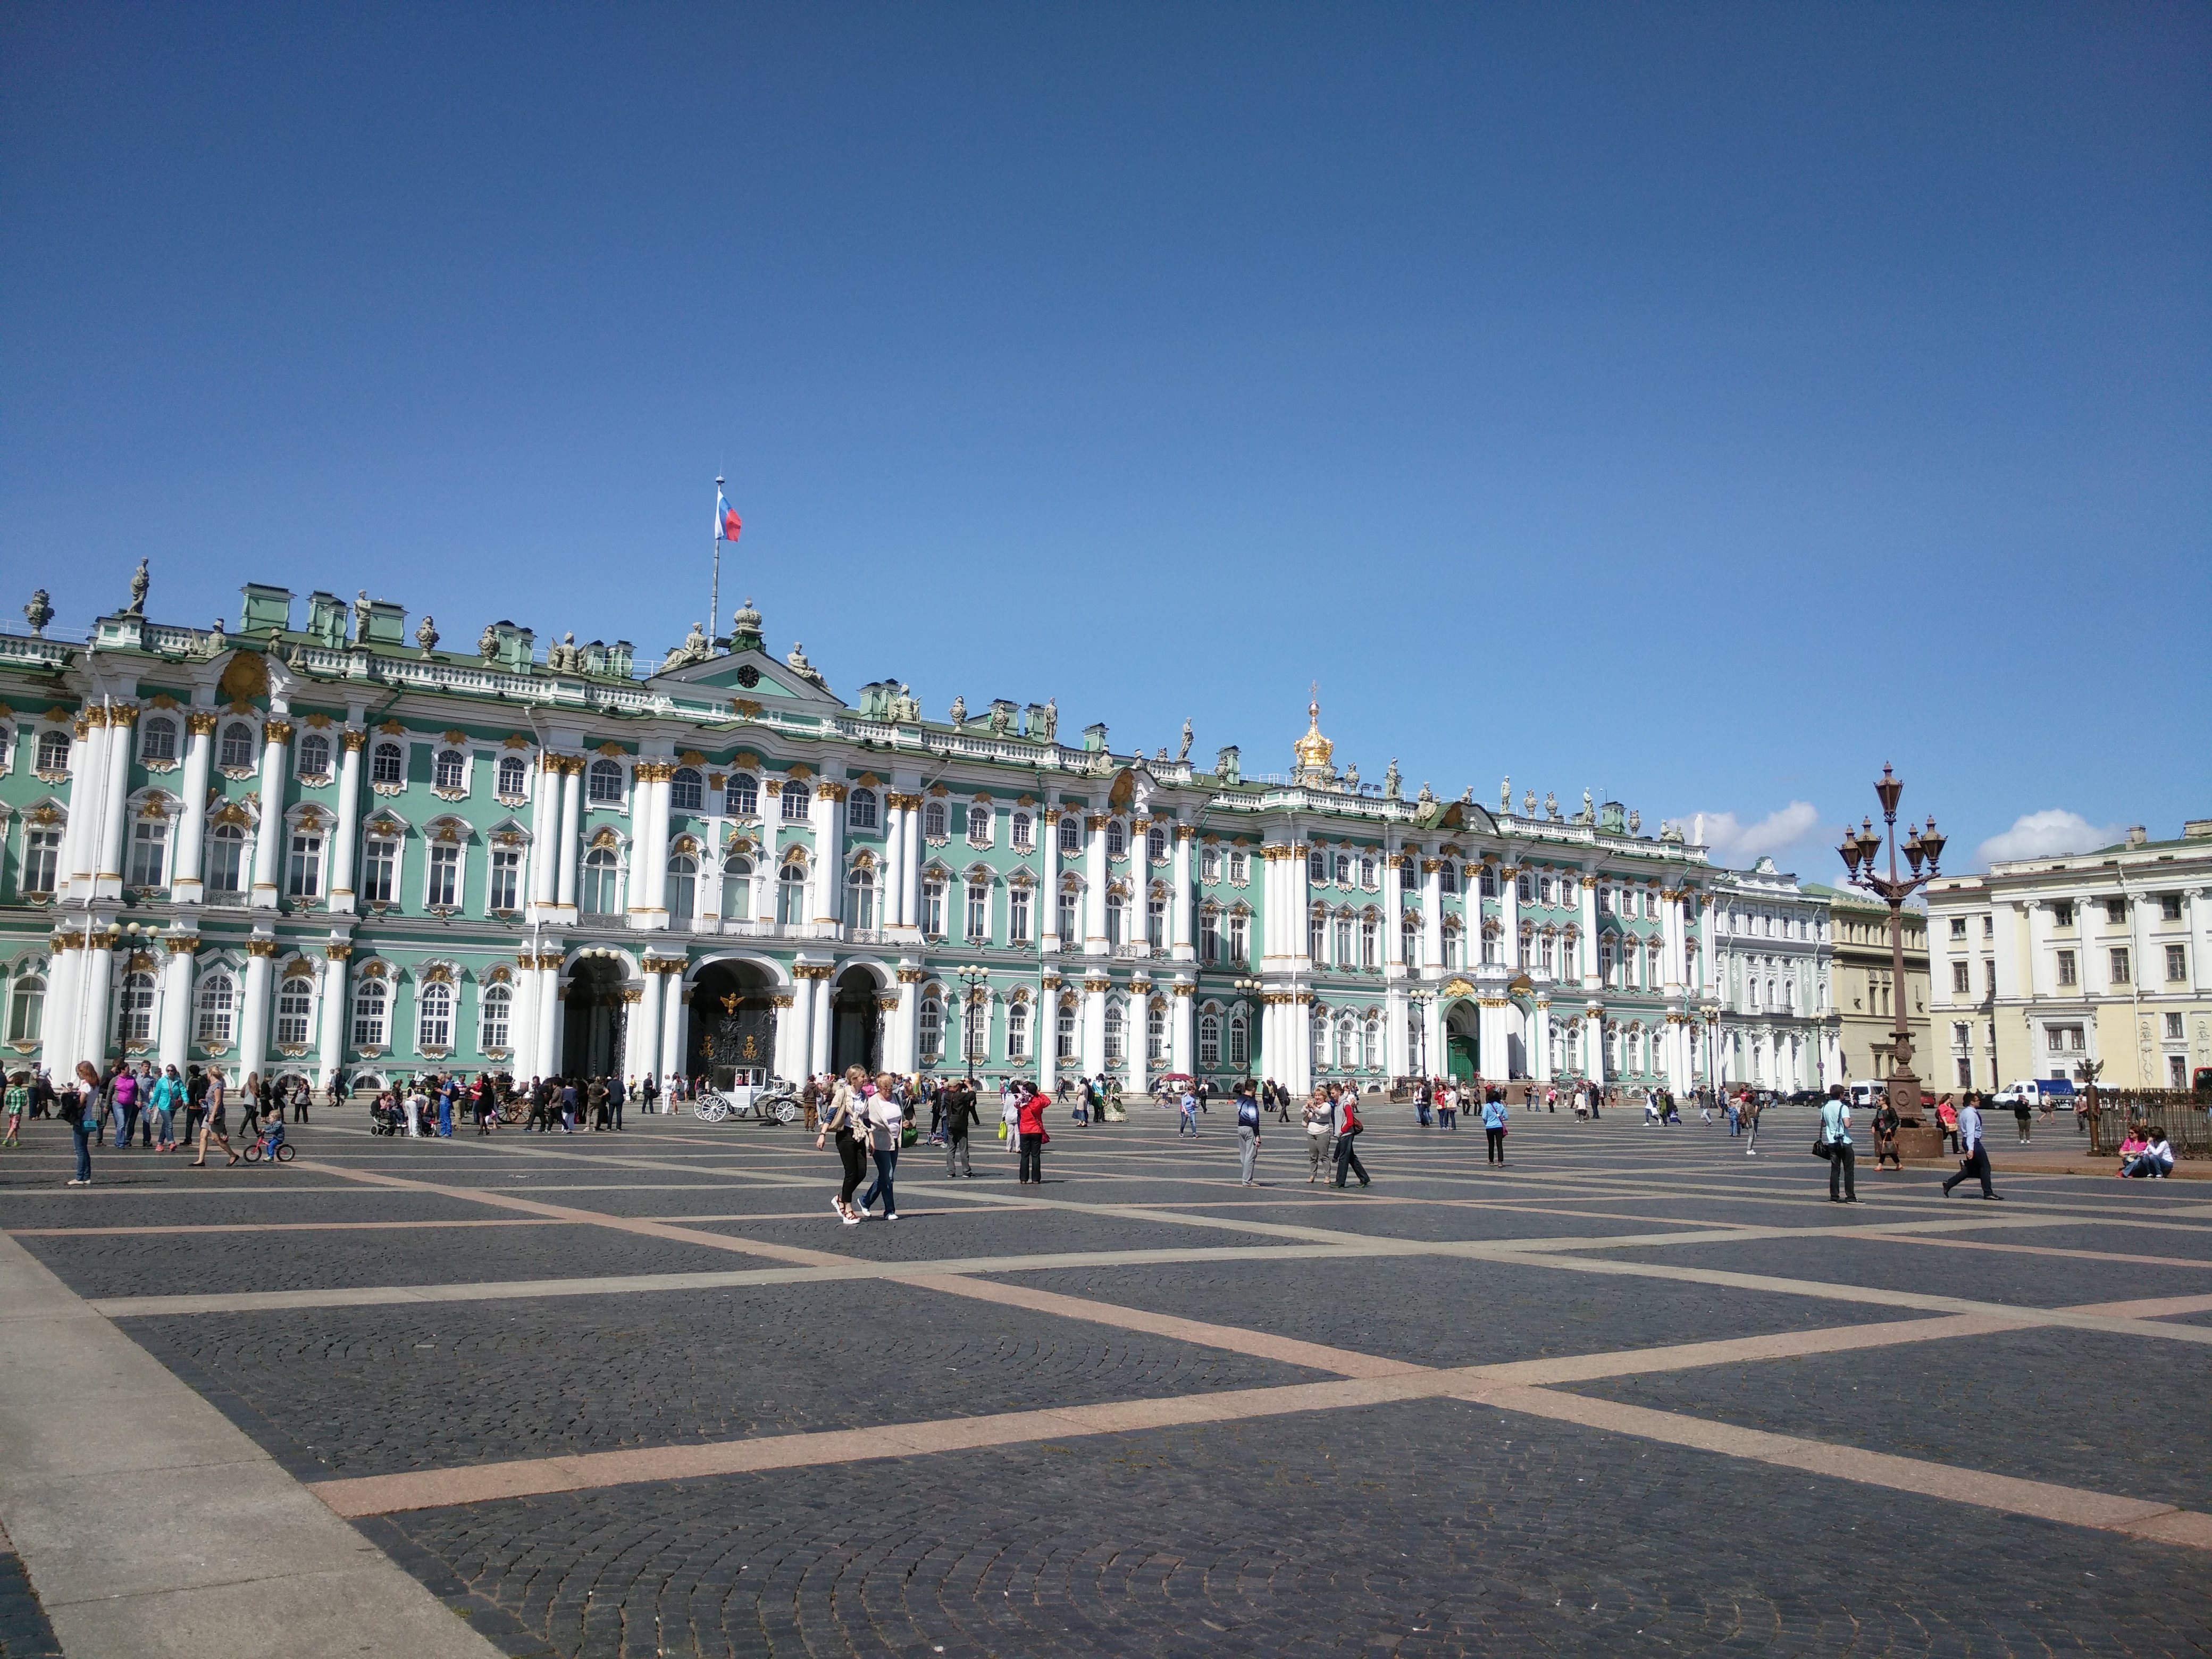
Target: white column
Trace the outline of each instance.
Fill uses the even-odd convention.
[[[1288,953],[1294,958],[1293,968],[1310,969],[1316,966],[1310,957],[1310,913],[1311,900],[1307,845],[1293,840],[1285,865],[1288,876],[1289,925]],[[1310,1045],[1301,1044],[1301,1063],[1310,1076],[1311,1058]]]
[[[1041,908],[1038,921],[1041,956],[1068,949],[1073,941],[1060,939],[1058,930],[1058,893],[1060,883],[1059,823],[1062,814],[1059,808],[1045,805],[1038,812],[1039,899]]]
[[[902,907],[905,887],[904,833],[907,811],[904,795],[886,787],[881,792],[885,813],[883,862],[883,887],[879,898],[878,927],[888,933],[898,926]]]
[[[1607,1078],[1601,1010],[1594,1005],[1586,1009],[1584,1018],[1583,1070],[1593,1084],[1602,1085]]]
[[[533,1076],[551,1077],[559,1072],[562,1056],[564,1009],[560,996],[560,973],[561,954],[557,950],[540,955],[539,1018],[535,1036],[537,1055],[532,1069]]]
[[[1181,963],[1196,960],[1192,923],[1193,890],[1190,848],[1196,832],[1194,826],[1178,823],[1172,825],[1170,921],[1170,939],[1174,959]],[[1180,1060],[1176,1069],[1188,1072],[1192,1068]]]
[[[1530,1071],[1536,1081],[1549,1083],[1553,1076],[1551,1053],[1552,1026],[1551,1020],[1551,1005],[1548,999],[1540,997],[1534,1000],[1530,1039],[1532,1049]]]
[[[666,926],[665,891],[668,841],[667,793],[673,766],[665,761],[641,758],[634,764],[631,811],[633,830],[631,889],[635,902],[629,907],[629,921],[633,927],[658,928]]]
[[[204,867],[207,797],[213,734],[217,718],[212,712],[193,709],[185,714],[187,737],[181,787],[182,806],[175,822],[172,896],[178,903],[197,903],[204,896]]]
[[[1478,1019],[1480,1048],[1479,1069],[1486,1079],[1504,1080],[1511,1077],[1506,1000],[1486,996],[1478,1000]]]
[[[1310,1094],[1313,1087],[1313,997],[1310,992],[1303,992],[1284,1007],[1287,1023],[1291,1028],[1291,1054],[1292,1065],[1290,1085],[1296,1093]],[[1297,860],[1298,876],[1295,890],[1300,894],[1302,914],[1305,866],[1302,851]]]
[[[62,1086],[72,1073],[77,1053],[75,1044],[78,991],[86,956],[81,934],[65,933],[58,937],[50,961],[40,1060],[56,1088]]]
[[[1394,983],[1386,988],[1386,1071],[1393,1077],[1407,1076],[1412,1073],[1409,1008],[1403,984]]]
[[[249,955],[239,1013],[238,1080],[242,1081],[246,1073],[264,1070],[266,1062],[269,1036],[269,996],[275,940],[255,938],[248,942]],[[392,1048],[398,1048],[398,1031],[394,1029]],[[400,1012],[395,1006],[392,1015],[396,1027]]]
[[[648,960],[643,963],[644,983],[628,1037],[628,1073],[641,1082],[656,1073],[662,1049],[661,1026],[665,1001],[666,968],[677,965]]]
[[[1443,968],[1441,860],[1425,857],[1420,859],[1423,887],[1422,937],[1425,972],[1434,973]],[[1432,1056],[1431,1067],[1437,1066]]]
[[[1662,911],[1665,962],[1665,994],[1679,997],[1687,982],[1687,932],[1681,891],[1669,889],[1664,893]]]
[[[89,898],[97,866],[101,821],[100,801],[106,787],[109,735],[105,710],[94,706],[84,712],[82,732],[71,744],[67,817],[58,879],[58,896]]]
[[[538,1054],[538,1033],[541,991],[536,955],[526,949],[518,954],[519,969],[515,983],[511,1036],[512,1057],[507,1068],[520,1079],[525,1081],[532,1075]]]
[[[1432,996],[1425,1002],[1422,1012],[1424,1023],[1424,1053],[1428,1072],[1431,1075],[1440,1076],[1448,1073],[1448,1057],[1445,1052],[1444,1013],[1441,998]]]
[[[1403,937],[1404,885],[1400,855],[1394,841],[1386,843],[1382,861],[1383,960],[1386,979],[1402,977],[1406,969]],[[1403,1073],[1394,1063],[1392,1068],[1394,1076]],[[1402,1034],[1402,1016],[1396,1027]]]
[[[902,843],[898,854],[901,866],[900,907],[898,923],[904,934],[910,938],[918,928],[918,911],[923,800],[920,795],[908,795],[902,826]],[[916,1056],[910,1044],[906,1070],[911,1073]]]
[[[118,704],[109,708],[109,738],[106,755],[107,780],[100,805],[100,853],[94,891],[100,898],[121,896],[129,767],[133,741],[132,727],[138,711],[133,706]]]
[[[1519,970],[1522,967],[1518,932],[1517,896],[1519,872],[1517,866],[1507,865],[1501,867],[1499,892],[1501,941],[1500,961],[1510,972]],[[1486,1060],[1487,1057],[1487,1038],[1486,1035]]]
[[[90,1060],[96,1067],[104,1065],[107,1044],[109,1003],[112,993],[112,957],[107,934],[96,926],[88,934],[88,946],[82,952],[72,1000],[76,1027],[73,1036],[75,1050],[69,1066],[63,1067],[55,1080],[72,1071],[76,1060]]]
[[[898,1005],[894,1018],[887,1068],[902,1076],[911,1076],[917,1069],[918,1012],[921,971],[916,967],[902,967],[897,970]]]
[[[1696,895],[1698,906],[1699,933],[1696,942],[1698,969],[1695,977],[1695,989],[1703,996],[1712,996],[1715,981],[1713,897],[1709,894]],[[1808,1013],[1815,1010],[1817,976],[1807,980],[1802,1009]],[[1814,964],[1808,961],[1808,970],[1814,970]]]
[[[573,918],[576,913],[579,863],[581,854],[582,777],[585,763],[581,757],[561,757],[562,775],[560,823],[557,842],[558,875],[555,890],[557,906],[565,918]]]
[[[560,882],[562,843],[561,829],[562,763],[561,758],[549,751],[542,753],[533,785],[530,866],[532,920],[537,920],[539,912],[558,902]]]
[[[1580,896],[1580,924],[1578,933],[1582,987],[1587,993],[1599,988],[1598,970],[1599,922],[1596,897],[1597,875],[1586,870],[1581,877]]]
[[[673,963],[663,976],[665,982],[659,990],[663,1005],[659,1036],[659,1075],[665,1091],[669,1079],[683,1075],[685,1061],[684,1023],[687,1008],[684,963]]]
[[[779,1066],[784,1075],[795,1079],[805,1074],[811,1064],[812,1031],[816,981],[795,967],[791,994],[793,1000],[787,1020],[788,1032],[779,1031],[780,1036],[787,1036]]]
[[[1041,975],[1034,1026],[1039,1085],[1048,1096],[1055,1091],[1058,1080],[1058,1002],[1061,983],[1055,975]]]
[[[318,1072],[319,1086],[328,1092],[342,1066],[349,994],[349,946],[333,945],[325,947],[325,963],[321,982],[318,1043]]]
[[[818,782],[813,796],[811,811],[816,853],[811,872],[811,917],[819,936],[836,939],[842,914],[844,802],[848,787],[825,778]]]
[[[172,936],[163,941],[168,951],[164,963],[160,990],[159,1062],[164,1066],[174,1066],[181,1078],[188,1062],[193,978],[193,951],[198,942],[196,938]]]
[[[1173,1071],[1195,1076],[1195,986],[1190,983],[1177,983],[1172,988],[1170,1067]],[[1224,1048],[1223,1064],[1226,1064],[1224,1025]]]
[[[1105,1046],[1106,981],[1087,979],[1082,987],[1080,1008],[1081,1024],[1082,1074],[1093,1077],[1105,1069]]]
[[[264,744],[259,777],[259,817],[255,844],[251,902],[255,908],[276,908],[281,886],[283,849],[286,746],[292,733],[289,722],[273,717],[264,724]],[[247,1069],[258,1069],[258,1055]]]
[[[829,968],[820,968],[814,969],[809,1018],[811,1037],[810,1070],[817,1074],[830,1070],[831,1045],[834,1021],[834,1005],[829,981]]]
[[[1090,813],[1085,819],[1088,835],[1085,854],[1085,938],[1082,947],[1086,955],[1100,956],[1109,954],[1106,921],[1106,890],[1110,874],[1106,841],[1107,816]],[[1086,1062],[1086,1072],[1097,1070]]]
[[[1129,1002],[1129,1023],[1125,1030],[1126,1060],[1129,1090],[1133,1093],[1142,1093],[1147,1086],[1150,1061],[1148,1042],[1150,1006],[1153,988],[1149,981],[1139,980],[1132,983]],[[1133,851],[1133,865],[1142,864],[1144,849],[1140,841]]]
[[[338,733],[341,752],[335,830],[329,851],[325,886],[330,910],[340,913],[352,912],[356,904],[355,872],[359,807],[361,750],[366,740],[366,732],[346,729]]]

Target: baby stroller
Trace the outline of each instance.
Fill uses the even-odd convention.
[[[405,1133],[406,1122],[404,1110],[396,1102],[387,1104],[380,1101],[372,1104],[372,1134],[398,1137]]]

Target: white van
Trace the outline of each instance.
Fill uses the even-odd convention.
[[[1993,1109],[2008,1111],[2024,1103],[2032,1109],[2048,1108],[2063,1110],[2072,1110],[2076,1092],[2071,1081],[2054,1079],[2032,1079],[2015,1081],[1990,1098]]]
[[[1887,1083],[1879,1080],[1860,1080],[1847,1085],[1847,1098],[1854,1109],[1872,1109],[1879,1106],[1887,1097]]]

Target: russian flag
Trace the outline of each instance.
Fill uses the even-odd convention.
[[[714,535],[715,540],[726,540],[733,544],[738,539],[742,522],[737,512],[732,508],[722,493],[718,488]]]

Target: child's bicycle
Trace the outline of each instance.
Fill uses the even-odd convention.
[[[277,1164],[289,1163],[295,1158],[295,1150],[289,1139],[278,1138],[280,1132],[273,1129],[266,1129],[253,1141],[244,1147],[241,1154],[245,1161],[250,1164],[258,1162],[266,1156]]]

